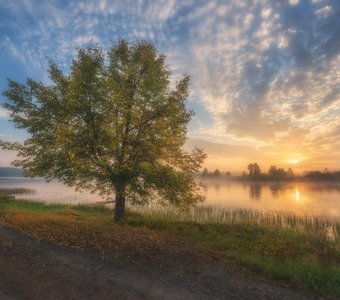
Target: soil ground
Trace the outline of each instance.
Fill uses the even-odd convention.
[[[79,252],[73,249],[60,246],[28,237],[13,229],[0,227],[0,299],[140,299],[287,299],[324,299],[320,296],[303,290],[295,289],[285,284],[267,279],[242,267],[229,262],[218,253],[210,252],[179,241],[169,241],[149,255],[156,258],[151,262],[140,257],[124,257],[104,259],[90,252]]]

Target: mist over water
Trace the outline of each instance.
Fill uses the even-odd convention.
[[[86,192],[85,193],[76,191],[74,188],[68,187],[59,182],[55,181],[47,182],[42,179],[36,178],[12,177],[5,178],[0,178],[0,188],[22,188],[30,190],[26,193],[21,193],[15,196],[16,198],[21,199],[28,200],[39,201],[47,203],[56,203],[81,204],[92,203],[104,200],[99,195],[93,194]]]
[[[202,181],[201,191],[206,198],[204,205],[210,205],[217,206],[228,209],[253,209],[263,211],[269,211],[292,212],[298,215],[304,215],[323,216],[331,218],[340,218],[340,183],[332,183],[322,182],[318,183],[302,182],[287,182],[283,183],[267,182],[263,183],[259,182],[248,182],[217,180],[209,180]],[[60,183],[55,181],[48,183],[41,179],[19,178],[0,178],[0,188],[23,188],[31,190],[29,192],[17,195],[16,197],[21,199],[34,200],[49,203],[60,203],[79,204],[92,203],[105,200],[98,195],[94,194],[77,192],[72,188],[67,187]]]

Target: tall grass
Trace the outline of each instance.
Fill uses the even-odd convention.
[[[159,218],[170,221],[177,221],[192,222],[206,224],[252,224],[281,229],[289,229],[300,232],[306,233],[313,236],[323,237],[327,240],[339,240],[340,232],[340,222],[336,220],[332,220],[325,217],[308,215],[300,216],[293,213],[288,213],[273,211],[268,212],[248,209],[228,209],[217,206],[198,206],[185,211],[170,207],[161,207],[153,205],[151,206],[129,208],[133,211],[150,217]]]

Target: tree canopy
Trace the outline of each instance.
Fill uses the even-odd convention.
[[[256,163],[252,163],[254,164],[249,164],[247,168],[248,168],[249,172],[249,176],[254,177],[259,177],[261,174],[261,170],[258,164]]]
[[[203,200],[192,174],[198,171],[205,157],[201,149],[195,149],[191,152],[185,152],[182,148],[186,138],[186,129],[192,115],[184,105],[189,92],[189,76],[184,76],[172,87],[170,81],[171,71],[165,62],[165,56],[158,53],[153,44],[146,42],[129,43],[122,40],[104,52],[98,45],[79,50],[71,65],[69,73],[64,73],[55,62],[50,62],[48,70],[52,84],[48,85],[29,79],[24,85],[10,80],[8,84],[9,88],[3,93],[8,100],[4,107],[10,111],[11,119],[17,128],[24,128],[30,137],[22,143],[1,142],[2,148],[16,150],[19,157],[12,165],[24,168],[27,176],[41,176],[48,180],[56,179],[70,186],[99,193],[104,196],[115,195],[115,221],[124,220],[125,202],[144,204],[155,200],[182,207],[187,207]]]

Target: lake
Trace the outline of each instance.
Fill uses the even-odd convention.
[[[234,209],[242,208],[259,210],[264,211],[269,211],[292,212],[298,215],[305,215],[324,216],[330,218],[340,219],[340,183],[332,183],[290,182],[281,183],[267,182],[258,182],[222,181],[218,182],[209,181],[204,183],[203,192],[206,197],[208,204]]]
[[[52,181],[48,183],[42,179],[38,178],[12,177],[0,177],[0,188],[20,188],[29,189],[30,191],[16,195],[16,199],[17,198],[28,200],[35,200],[48,203],[61,203],[80,204],[93,203],[97,201],[102,201],[104,200],[97,195],[94,195],[90,193],[84,193],[75,191],[74,189],[66,186],[56,181]]]
[[[301,182],[279,183],[268,183],[229,181],[214,181],[211,180],[203,182],[202,192],[206,198],[206,205],[212,205],[230,209],[254,209],[262,211],[270,211],[293,212],[298,215],[309,215],[322,216],[340,219],[340,183],[315,183]],[[0,178],[0,188],[21,188],[30,189],[31,191],[23,194],[17,195],[17,198],[41,201],[48,203],[66,203],[77,204],[92,203],[103,200],[97,195],[78,192],[55,181],[47,183],[41,179],[19,178]]]

